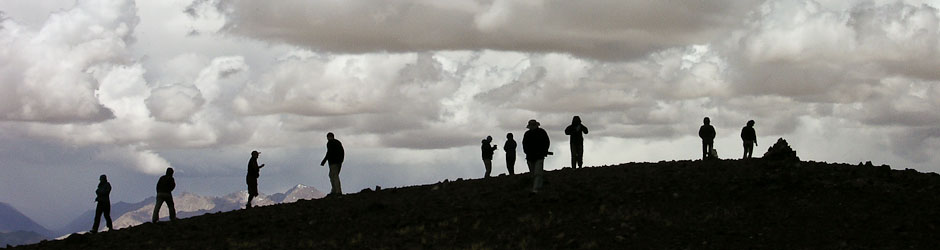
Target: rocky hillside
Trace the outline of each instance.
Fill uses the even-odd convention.
[[[356,194],[198,216],[173,222],[150,223],[111,232],[70,236],[66,239],[25,246],[20,249],[286,249],[304,248],[329,249],[938,249],[940,245],[940,175],[909,170],[892,170],[887,166],[836,164],[782,160],[747,160],[675,161],[653,163],[635,163],[579,169],[565,169],[546,173],[547,182],[543,191],[536,195],[528,193],[531,181],[527,175],[505,176],[486,179],[447,181],[422,186],[364,191]]]

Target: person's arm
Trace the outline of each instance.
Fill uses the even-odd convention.
[[[584,134],[588,134],[588,128],[586,126],[582,125],[581,126],[581,127],[583,131]]]
[[[261,166],[260,164],[258,168],[260,169],[264,167],[265,165],[266,164],[261,164]]]
[[[172,191],[175,190],[176,183],[175,185],[175,179],[171,178],[169,180],[169,187],[170,187],[169,189],[172,193]]]
[[[549,152],[550,146],[550,139],[547,133],[547,131],[543,130],[543,134],[545,143],[544,150],[544,154],[547,156]]]
[[[330,155],[329,142],[327,145],[327,153],[326,151],[325,155],[320,164],[322,166],[324,166],[328,160],[328,159]]]

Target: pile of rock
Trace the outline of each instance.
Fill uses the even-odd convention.
[[[762,158],[768,160],[787,160],[798,161],[800,160],[795,151],[790,146],[784,138],[779,138],[777,142],[772,146],[768,150],[763,156]]]

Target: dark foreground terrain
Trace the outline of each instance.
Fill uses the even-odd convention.
[[[547,183],[542,193],[533,196],[528,192],[531,182],[526,175],[444,182],[429,185],[361,192],[357,194],[214,214],[90,235],[74,235],[64,240],[44,242],[19,248],[24,249],[286,249],[300,248],[333,249],[940,249],[940,176],[908,170],[891,170],[886,166],[834,164],[810,162],[753,160],[683,161],[627,164],[546,172]]]

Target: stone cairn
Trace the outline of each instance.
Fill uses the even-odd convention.
[[[796,151],[791,148],[787,141],[780,137],[775,144],[769,148],[762,158],[766,160],[785,161],[798,161],[800,160],[796,153]]]

